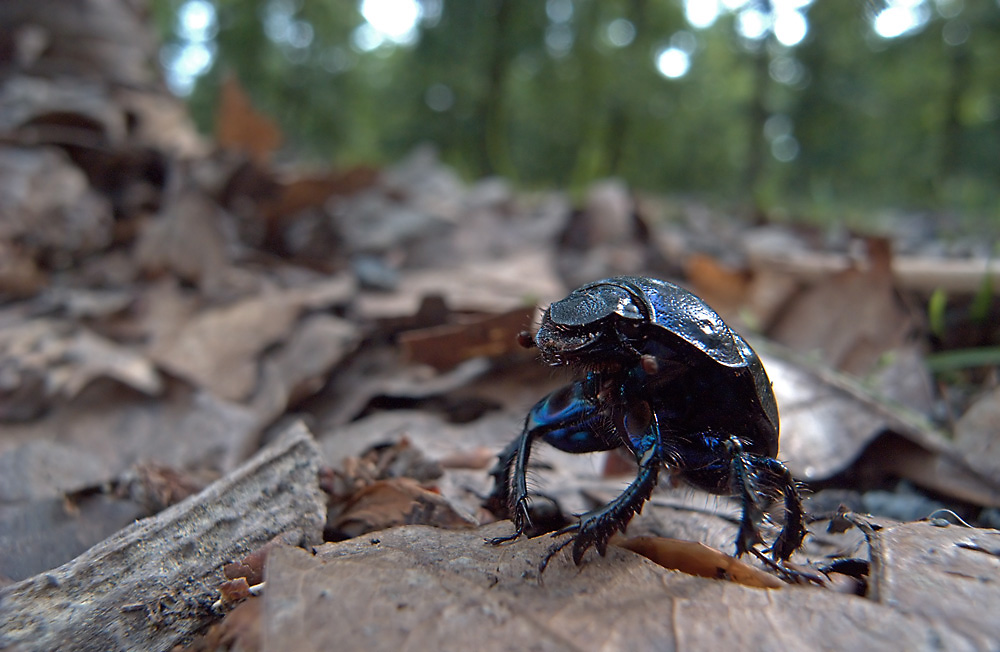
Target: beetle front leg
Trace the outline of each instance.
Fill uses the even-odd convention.
[[[523,534],[530,522],[527,506],[527,496],[526,471],[528,459],[533,441],[538,435],[535,429],[529,429],[527,422],[521,436],[505,449],[501,454],[497,465],[494,469],[495,487],[487,501],[488,508],[491,503],[502,506],[515,525],[515,532],[510,535],[491,539],[489,543],[496,545],[517,539]],[[529,413],[528,422],[532,418]]]
[[[616,531],[623,531],[633,516],[641,511],[643,505],[650,497],[657,483],[658,475],[663,463],[663,447],[658,420],[655,414],[648,411],[648,406],[642,404],[646,424],[644,434],[638,437],[629,436],[629,441],[636,453],[639,470],[635,479],[619,496],[605,506],[582,515],[578,522],[558,531],[554,535],[576,532],[573,545],[573,560],[576,565],[580,565],[586,550],[592,546],[604,557],[609,539]],[[630,430],[627,417],[621,426],[628,434]],[[566,544],[553,549],[553,554]]]
[[[528,414],[521,436],[501,453],[497,464],[491,472],[495,481],[494,489],[485,501],[485,506],[500,516],[509,516],[516,527],[513,535],[492,539],[491,543],[498,544],[518,538],[530,524],[526,475],[531,448],[535,440],[542,438],[548,443],[563,451],[574,453],[596,452],[618,447],[602,435],[604,418],[599,409],[599,404],[590,378],[560,388],[539,401]]]

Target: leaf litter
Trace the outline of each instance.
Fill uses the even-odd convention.
[[[614,180],[593,185],[579,209],[562,193],[520,193],[498,178],[467,184],[425,148],[387,168],[316,169],[276,164],[281,134],[230,78],[226,86],[215,150],[194,132],[181,104],[147,83],[154,47],[146,29],[106,5],[107,19],[86,25],[108,43],[135,43],[121,58],[80,58],[79,78],[26,67],[0,88],[0,245],[0,585],[0,645],[31,649],[384,649],[399,646],[447,649],[796,648],[993,649],[1000,638],[988,609],[999,600],[996,525],[1000,523],[995,379],[974,369],[951,379],[947,397],[922,360],[934,344],[921,314],[936,277],[953,297],[977,295],[988,263],[893,255],[894,236],[848,240],[825,251],[810,245],[821,238],[775,224],[755,227],[687,200],[643,196]],[[493,548],[483,541],[511,530],[481,508],[495,454],[516,435],[532,402],[566,381],[516,346],[517,332],[533,328],[536,311],[583,281],[620,273],[647,273],[686,281],[736,327],[785,346],[759,345],[782,412],[782,458],[808,487],[811,534],[788,568],[813,581],[766,591],[720,577],[777,586],[773,573],[730,557],[738,505],[663,482],[623,542],[577,569],[559,554],[542,577],[536,569],[552,542],[547,536]],[[558,517],[585,511],[617,494],[627,479],[607,455],[567,456],[549,451],[533,460],[532,479]],[[899,513],[908,499],[915,513],[899,521],[878,513],[829,528],[857,510]],[[942,506],[979,527],[923,519]],[[646,549],[659,565],[625,549]]]

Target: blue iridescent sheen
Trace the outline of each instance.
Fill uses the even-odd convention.
[[[764,505],[779,496],[784,498],[785,524],[770,550],[776,560],[786,560],[801,542],[805,532],[801,501],[790,473],[775,457],[778,451],[778,412],[770,383],[758,357],[751,347],[699,298],[676,285],[643,277],[619,277],[585,285],[549,307],[533,340],[547,363],[581,369],[579,379],[545,396],[528,412],[522,434],[501,453],[499,462],[492,472],[496,484],[485,505],[515,522],[515,534],[493,540],[497,544],[523,535],[529,522],[529,497],[525,477],[532,445],[538,439],[569,453],[586,453],[623,448],[634,455],[638,468],[635,480],[613,501],[581,516],[579,521],[555,533],[576,533],[552,552],[571,542],[576,564],[591,545],[604,555],[609,536],[624,528],[654,491],[659,471],[666,466],[688,483],[712,492],[739,496],[744,508],[736,543],[736,554],[747,552],[763,541],[758,529]]]

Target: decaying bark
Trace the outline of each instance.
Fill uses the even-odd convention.
[[[242,466],[194,496],[150,518],[139,521],[64,565],[0,590],[0,649],[11,647],[21,650],[166,650],[203,626],[213,617],[212,605],[218,598],[217,586],[224,580],[220,567],[241,557],[283,532],[298,528],[305,544],[320,543],[325,516],[325,499],[318,483],[320,455],[312,436],[301,423],[292,426],[275,442]]]

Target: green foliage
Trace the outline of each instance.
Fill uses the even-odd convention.
[[[916,33],[886,40],[873,34],[869,3],[817,0],[807,7],[808,37],[792,49],[780,45],[773,36],[754,42],[738,35],[733,14],[725,13],[709,28],[695,29],[686,24],[682,1],[571,0],[571,47],[556,51],[545,44],[553,23],[542,0],[440,0],[440,15],[420,23],[417,43],[361,50],[352,38],[364,21],[357,0],[214,0],[219,22],[216,65],[197,85],[190,102],[201,127],[211,129],[219,82],[225,72],[235,72],[258,106],[280,122],[295,152],[339,163],[392,161],[423,141],[436,143],[445,159],[469,177],[500,173],[526,185],[581,187],[599,176],[618,175],[640,188],[753,200],[759,207],[781,213],[800,206],[835,215],[847,206],[929,207],[985,215],[995,224],[1000,201],[996,180],[1000,169],[1000,9],[995,2],[968,2],[957,16],[934,15]],[[666,79],[655,70],[655,54],[685,31],[694,41],[690,72],[679,79]],[[312,40],[298,47],[269,37],[264,25],[277,8],[311,28]],[[773,132],[765,136],[765,125],[783,127],[798,156],[781,162],[772,155]],[[169,39],[180,0],[154,0],[155,17]],[[608,28],[615,19],[626,19],[636,28],[633,41],[612,44]]]
[[[981,348],[956,349],[928,355],[925,360],[927,367],[932,373],[939,374],[981,367],[1000,366],[1000,347],[979,347]]]
[[[946,326],[946,312],[948,300],[947,293],[943,290],[939,288],[932,293],[928,302],[928,325],[931,333],[935,336],[940,338],[945,334]]]

